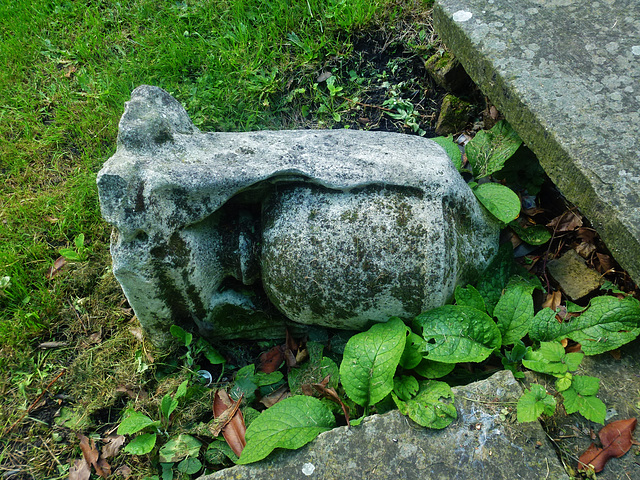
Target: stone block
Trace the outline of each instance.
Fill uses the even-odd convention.
[[[497,251],[498,226],[481,207],[440,146],[434,142],[417,136],[365,131],[270,131],[235,133],[201,133],[191,122],[184,108],[164,90],[144,85],[133,92],[120,122],[117,152],[105,164],[97,179],[103,217],[114,226],[111,248],[114,272],[142,325],[155,343],[166,343],[171,324],[196,327],[208,338],[263,338],[283,336],[286,322],[348,329],[361,329],[395,315],[407,319],[449,300],[457,284],[473,281]]]

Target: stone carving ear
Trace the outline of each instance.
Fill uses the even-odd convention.
[[[125,104],[125,111],[121,119],[119,126],[118,144],[123,146],[129,150],[136,150],[141,151],[153,149],[174,142],[174,134],[192,134],[200,131],[192,123],[186,111],[178,101],[165,91],[156,87],[144,85],[135,89],[132,93],[131,100]]]

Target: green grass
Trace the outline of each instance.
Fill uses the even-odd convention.
[[[356,126],[363,116],[382,118],[383,109],[356,107],[354,101],[382,103],[389,98],[406,98],[418,104],[422,91],[418,81],[397,76],[423,61],[421,56],[433,50],[433,35],[426,21],[431,0],[223,0],[181,1],[135,0],[82,2],[69,0],[17,0],[0,4],[0,160],[0,430],[11,425],[63,367],[71,368],[51,389],[71,396],[88,409],[102,395],[112,401],[117,380],[136,367],[135,348],[120,348],[130,341],[131,314],[110,271],[108,248],[110,228],[100,217],[95,177],[105,160],[115,152],[118,120],[133,88],[143,83],[163,87],[184,104],[196,125],[204,130],[252,130],[270,128]],[[63,432],[63,441],[53,442],[49,418],[37,422],[32,415],[0,442],[0,466],[6,470],[14,467],[24,472],[24,478],[64,478],[69,459],[79,458],[79,451],[67,448],[76,439]],[[62,248],[69,247],[80,233],[91,251],[87,262],[69,265],[50,280],[46,275]],[[331,71],[342,89],[336,96],[316,79],[322,71]],[[397,43],[393,65],[382,54],[365,56],[366,49],[380,52]],[[66,347],[41,352],[37,347],[43,341],[65,341]],[[86,380],[87,368],[95,368],[95,382]],[[39,442],[25,444],[28,437],[41,438]],[[50,398],[45,409],[57,407]],[[77,374],[81,364],[85,376]]]

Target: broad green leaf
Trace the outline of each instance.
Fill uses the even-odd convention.
[[[371,406],[386,397],[393,388],[393,378],[406,344],[407,328],[403,321],[396,317],[392,317],[388,322],[373,325],[368,331],[354,335],[346,344],[340,370],[340,375],[343,386],[348,397],[360,406]]]
[[[542,308],[534,317],[530,330],[529,335],[531,339],[541,341],[547,341],[554,340],[557,336],[560,329],[561,329],[560,324],[556,318],[556,311],[549,308]]]
[[[171,325],[170,330],[171,335],[175,338],[179,340],[186,348],[191,344],[193,337],[192,333],[187,332],[183,329],[177,325]]]
[[[404,368],[409,370],[415,368],[422,360],[422,353],[424,340],[418,335],[412,332],[407,337],[405,347],[399,363]]]
[[[440,145],[445,151],[455,166],[457,170],[461,171],[462,165],[462,153],[457,143],[454,142],[452,134],[446,137],[436,137],[431,139]]]
[[[140,435],[139,435],[132,440],[125,446],[124,451],[130,454],[135,455],[143,455],[151,452],[156,444],[156,433],[145,433]]]
[[[444,428],[457,418],[457,413],[454,404],[454,396],[448,384],[444,382],[431,380],[421,382],[419,391],[416,396],[407,401],[402,401],[394,392],[392,395],[393,399],[401,413],[408,416],[417,423],[428,428],[440,429]]]
[[[187,392],[188,380],[184,380],[178,387],[175,394],[174,395],[174,399],[178,400],[186,395]]]
[[[519,198],[515,192],[506,186],[496,183],[485,183],[472,188],[472,191],[485,208],[495,217],[503,223],[508,224],[517,218],[520,212],[521,207]]]
[[[198,338],[196,343],[198,348],[203,352],[206,359],[213,365],[222,364],[226,363],[226,359],[213,347],[205,340],[202,338]]]
[[[486,312],[486,307],[485,302],[482,296],[475,287],[471,285],[467,285],[466,287],[457,286],[454,293],[456,304],[462,306],[467,306],[475,308],[483,312]]]
[[[246,430],[246,439],[247,443],[237,463],[246,464],[255,462],[264,458],[276,448],[297,449],[311,441],[320,433],[331,429],[335,425],[335,420],[330,410],[319,400],[313,397],[303,396],[293,396],[279,402],[261,413]]]
[[[505,345],[513,344],[528,334],[534,317],[534,310],[532,293],[534,287],[517,279],[509,282],[504,293],[498,302],[494,309],[493,314],[497,319],[498,327],[502,335],[502,344]]]
[[[210,443],[204,455],[206,461],[214,465],[218,464],[222,464],[225,460],[225,458],[228,458],[235,463],[237,461],[238,457],[232,450],[225,440],[219,437]]]
[[[501,337],[498,328],[493,320],[486,314],[472,307],[452,305],[447,305],[419,314],[414,321],[415,326],[421,329],[424,340],[424,355],[426,359],[448,363],[471,362],[480,362],[487,358],[493,351],[501,346]]]
[[[404,401],[408,401],[410,399],[418,392],[419,388],[419,384],[416,378],[412,376],[408,376],[402,375],[394,378],[394,384],[393,391],[398,397]]]
[[[573,376],[571,373],[567,372],[562,377],[558,377],[555,383],[556,390],[559,392],[562,392],[570,388],[572,384]]]
[[[528,350],[522,362],[525,367],[531,370],[560,377],[564,376],[567,372],[577,370],[584,356],[582,353],[575,352],[567,354],[561,344],[557,342],[541,342],[540,348],[534,351]]]
[[[160,463],[162,471],[161,475],[162,479],[163,480],[173,480],[174,477],[173,472],[173,463]]]
[[[596,377],[579,375],[575,375],[572,380],[572,387],[575,391],[581,395],[586,396],[596,395],[598,393],[600,386],[600,379]]]
[[[180,462],[177,466],[178,471],[184,473],[188,475],[192,475],[198,472],[202,468],[202,464],[197,458],[191,457],[187,457]]]
[[[117,435],[130,435],[138,432],[148,427],[154,427],[159,425],[159,422],[155,422],[150,418],[148,416],[138,412],[132,412],[122,420],[117,430]]]
[[[87,428],[88,428],[91,422],[86,410],[80,407],[69,407],[63,406],[60,410],[58,416],[54,418],[54,423],[59,426],[68,428],[74,431],[82,431]]]
[[[417,374],[429,379],[434,379],[443,377],[449,374],[455,368],[456,364],[454,363],[446,363],[423,359],[418,366],[415,367],[414,370]]]
[[[520,398],[517,405],[517,418],[520,423],[535,421],[543,414],[550,416],[555,412],[556,404],[554,397],[546,393],[545,389],[541,385],[533,384],[531,390],[527,390]]]
[[[486,310],[489,315],[493,315],[493,310],[500,298],[505,287],[510,279],[516,271],[516,265],[514,261],[513,248],[509,241],[501,245],[496,255],[480,278],[476,287],[483,299],[486,306]]]
[[[186,434],[179,434],[178,436],[170,439],[159,451],[159,461],[162,463],[174,463],[179,461],[186,457],[197,457],[202,443],[193,436]]]
[[[254,374],[253,378],[253,382],[259,387],[265,386],[272,385],[282,380],[283,380],[284,376],[282,372],[276,371],[269,373],[259,371]]]
[[[70,261],[80,261],[81,259],[80,255],[73,250],[74,249],[67,248],[63,248],[59,250],[60,255],[64,257],[66,259]]]
[[[468,160],[472,167],[474,176],[480,178],[490,175],[501,170],[504,164],[518,149],[522,143],[522,141],[517,134],[506,121],[501,120],[490,130],[481,130],[476,135],[466,146],[465,151]]]
[[[610,296],[602,296],[592,299],[589,307],[583,314],[569,322],[560,323],[548,312],[538,317],[543,310],[536,316],[531,332],[532,338],[542,340],[561,340],[565,338],[569,338],[581,344],[582,351],[587,355],[594,355],[615,349],[635,339],[640,333],[640,302],[634,298],[629,296],[622,299]]]
[[[178,405],[178,401],[170,396],[171,395],[167,394],[162,399],[160,408],[164,418],[169,419],[171,415]]]
[[[545,226],[541,225],[534,225],[524,228],[515,221],[509,222],[509,227],[516,233],[521,240],[531,245],[541,245],[547,242],[551,239],[551,234]]]
[[[606,405],[594,395],[599,391],[599,379],[595,377],[583,376],[574,376],[571,387],[563,392],[564,406],[567,414],[578,412],[589,420],[599,423],[604,423],[606,415]]]

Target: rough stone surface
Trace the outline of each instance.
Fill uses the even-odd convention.
[[[200,133],[180,104],[160,88],[141,86],[134,91],[119,125],[118,148],[97,176],[103,217],[114,226],[111,249],[115,274],[140,321],[155,343],[164,343],[170,324],[195,325],[210,338],[248,338],[282,336],[285,319],[346,329],[363,328],[367,321],[386,321],[392,314],[410,319],[425,309],[440,305],[452,296],[456,284],[471,281],[497,251],[498,228],[483,210],[442,149],[434,142],[420,137],[379,132],[351,131],[295,131],[231,133]]]
[[[439,86],[450,92],[456,93],[460,92],[465,88],[471,85],[471,80],[458,60],[449,52],[444,52],[441,54],[437,53],[430,57],[425,63],[425,68],[429,74]]]
[[[453,95],[449,94],[444,97],[435,129],[437,135],[445,136],[459,132],[464,129],[469,119],[472,109],[471,104]]]
[[[497,480],[528,479],[568,479],[538,422],[519,424],[515,422],[515,407],[512,403],[520,397],[522,390],[509,371],[502,371],[485,380],[453,389],[458,419],[444,430],[431,430],[418,426],[397,411],[369,417],[358,427],[340,427],[324,433],[311,443],[297,451],[277,451],[265,460],[252,465],[238,466],[201,477],[198,480],[265,479],[307,478],[312,479],[410,479],[455,479],[459,480],[476,479]]]
[[[638,139],[640,120],[640,3],[636,0],[605,0],[590,2],[573,0],[438,0],[434,10],[434,24],[441,38],[461,62],[470,76],[506,117],[529,147],[535,152],[545,170],[567,198],[581,209],[594,225],[616,259],[636,282],[640,284],[640,151]]]
[[[603,282],[601,275],[593,269],[589,268],[584,260],[575,250],[571,249],[558,259],[550,261],[547,265],[548,271],[552,278],[558,283],[560,288],[570,300],[575,301],[585,296],[594,290],[600,287]]]

